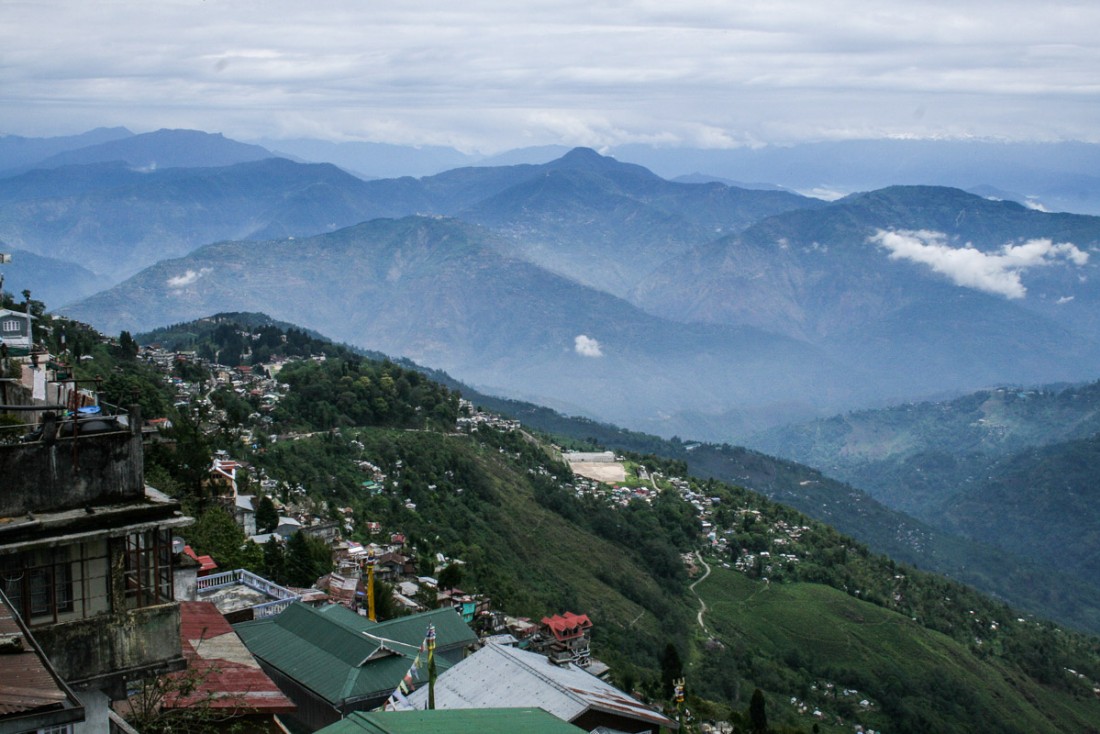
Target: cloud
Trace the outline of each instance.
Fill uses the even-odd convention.
[[[954,284],[1014,299],[1023,298],[1027,293],[1020,276],[1028,270],[1067,261],[1080,267],[1087,263],[1089,255],[1070,243],[1054,243],[1049,239],[1035,239],[1019,244],[1006,244],[992,254],[975,249],[969,242],[964,247],[952,247],[943,233],[931,231],[890,231],[880,230],[868,240],[890,251],[890,259],[903,259],[927,265],[934,271],[947,276]]]
[[[138,131],[191,126],[239,137],[315,135],[321,129],[336,137],[413,144],[450,143],[491,151],[542,143],[605,145],[642,140],[680,140],[715,149],[752,141],[895,136],[979,135],[1034,139],[1095,138],[1098,3],[1052,0],[1036,13],[1034,0],[967,3],[773,0],[593,3],[574,0],[474,0],[425,12],[423,3],[326,2],[323,14],[311,4],[285,0],[257,3],[199,3],[183,0],[148,3],[80,3],[68,0],[5,3],[0,31],[3,132],[39,135],[78,132],[98,124],[125,124]]]
[[[176,276],[170,277],[166,280],[167,286],[174,289],[182,288],[194,284],[198,279],[212,270],[211,268],[203,268],[198,271],[188,269],[184,274]]]
[[[598,341],[585,335],[577,335],[575,338],[575,350],[577,354],[585,357],[598,358],[604,356],[601,347]]]

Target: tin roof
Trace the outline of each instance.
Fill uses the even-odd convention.
[[[212,708],[231,709],[240,714],[263,713],[293,713],[297,708],[263,671],[227,621],[212,603],[182,601],[180,605],[180,628],[181,644],[190,674],[195,675],[199,683],[194,693],[184,698],[165,701],[166,708],[184,707],[198,701],[207,701]]]
[[[552,663],[544,656],[512,647],[489,644],[438,676],[435,688],[436,709],[463,708],[538,707],[565,721],[574,721],[590,710],[601,711],[658,727],[677,728],[675,722],[611,685],[580,668],[568,664],[559,666]],[[427,700],[427,690],[421,688],[408,697],[414,708],[422,708]]]
[[[33,728],[84,720],[84,710],[80,703],[59,677],[11,608],[7,599],[0,593],[0,644],[3,650],[0,654],[0,729],[4,729],[4,722],[34,719]]]
[[[525,734],[576,734],[585,731],[536,708],[503,708],[505,709],[434,710],[399,712],[354,712],[344,719],[320,730],[319,734],[514,734],[519,731]]]

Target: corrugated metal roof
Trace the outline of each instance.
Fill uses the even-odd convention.
[[[353,712],[349,717],[320,730],[317,734],[518,734],[577,734],[584,731],[537,708],[509,708],[505,709],[438,710],[398,712]]]
[[[185,698],[166,702],[168,707],[183,707],[211,696],[208,704],[214,708],[231,708],[240,713],[293,713],[297,707],[286,697],[263,671],[217,608],[210,602],[184,602],[180,603],[181,625],[181,645],[190,669],[199,673],[200,684],[194,694]]]
[[[573,721],[590,709],[604,711],[665,727],[676,728],[676,723],[611,685],[579,668],[569,665],[559,666],[552,663],[544,656],[511,647],[490,644],[438,676],[435,688],[436,708],[489,708],[515,706],[538,707],[566,721]],[[423,687],[408,698],[415,708],[426,707],[427,690]]]
[[[0,656],[0,722],[34,714],[50,714],[58,724],[76,720],[83,720],[83,709],[78,701],[50,668],[47,660],[30,638],[28,631],[24,629],[15,616],[6,598],[0,595],[0,636],[10,648]]]
[[[415,658],[428,623],[435,623],[437,631],[437,651],[473,642],[477,638],[452,610],[415,615],[390,622],[374,623],[338,605],[331,605],[318,609],[296,602],[277,616],[238,624],[234,628],[253,654],[331,703],[336,704],[349,699],[366,697],[395,688],[407,672]],[[443,670],[449,667],[444,660],[437,659],[437,669]],[[446,615],[457,618],[459,626],[454,626]]]

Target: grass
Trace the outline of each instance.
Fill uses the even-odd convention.
[[[815,584],[765,584],[720,567],[695,589],[708,606],[706,624],[726,646],[750,651],[758,659],[752,669],[775,665],[785,668],[786,681],[800,680],[801,690],[768,690],[775,702],[806,693],[812,704],[870,727],[898,731],[891,724],[898,714],[914,715],[907,707],[922,705],[921,717],[938,731],[1094,732],[1100,719],[1100,701],[1080,699],[1041,686],[993,656],[980,657],[965,646],[941,634],[925,629],[906,617],[862,601],[829,587]],[[859,695],[840,706],[820,689],[805,693],[810,684],[826,682],[859,690]],[[865,711],[852,704],[865,697],[874,705]],[[813,720],[805,719],[807,729]]]

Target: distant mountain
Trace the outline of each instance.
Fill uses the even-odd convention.
[[[1100,525],[1100,487],[1095,476],[1100,463],[1100,431],[1088,438],[1058,443],[1022,451],[996,463],[989,474],[965,485],[961,491],[942,506],[942,525],[961,535],[1005,549],[1051,569],[1091,582],[1100,577],[1100,543],[1096,530]]]
[[[100,291],[106,285],[103,279],[76,263],[45,257],[21,250],[11,249],[0,242],[0,251],[12,255],[11,262],[2,266],[3,289],[19,298],[23,290],[30,290],[33,299],[42,301],[50,306],[61,306],[81,299]]]
[[[770,182],[794,191],[840,195],[883,188],[897,184],[942,186],[969,189],[987,185],[1003,191],[1019,192],[1022,204],[1028,201],[1051,210],[1100,215],[1100,145],[1091,143],[1015,143],[975,140],[898,140],[880,139],[717,149],[672,148],[637,144],[614,146],[609,154],[644,165],[668,179],[696,171],[733,180]]]
[[[326,164],[302,164],[283,159],[269,159],[213,168],[165,168],[138,172],[131,163],[109,162],[31,171],[0,181],[0,237],[26,249],[65,259],[83,258],[92,268],[113,278],[123,277],[162,258],[179,256],[202,244],[229,239],[265,239],[325,233],[376,217],[399,217],[414,214],[458,215],[510,234],[515,253],[567,275],[620,294],[668,256],[787,208],[816,206],[819,202],[785,193],[744,191],[715,184],[695,185],[669,183],[640,168],[580,148],[556,161],[538,166],[466,167],[418,180],[407,177],[366,182]],[[638,236],[643,240],[630,246],[629,238]]]
[[[11,175],[18,170],[24,170],[32,167],[40,161],[63,152],[123,139],[134,135],[128,129],[120,127],[114,128],[100,128],[78,135],[43,138],[34,138],[11,135],[0,136],[0,176]]]
[[[633,286],[666,261],[727,232],[738,231],[771,214],[794,209],[815,209],[823,203],[784,192],[749,191],[718,184],[687,184],[668,182],[640,166],[619,162],[582,147],[534,170],[514,185],[456,213],[462,218],[491,228],[509,238],[519,255],[548,269],[619,296],[626,296]]]
[[[1100,542],[1094,532],[1099,523],[1095,475],[1100,459],[1100,382],[1077,386],[1036,389],[1003,388],[975,393],[949,402],[911,404],[880,410],[855,412],[821,421],[772,430],[751,439],[752,445],[811,465],[863,488],[885,504],[923,520],[944,531],[983,543],[1024,558],[1049,573],[1060,573],[1092,584],[1100,571]]]
[[[226,166],[276,157],[273,153],[259,146],[245,144],[226,138],[222,135],[193,130],[171,130],[163,129],[155,132],[127,136],[61,152],[35,162],[34,168],[57,168],[61,166],[122,162],[134,168],[147,171],[176,167],[199,168]]]
[[[366,179],[428,176],[458,167],[474,164],[479,158],[464,154],[455,149],[443,146],[402,146],[382,143],[364,142],[333,142],[309,139],[262,139],[255,142],[269,150],[306,161],[320,163],[331,163]]]
[[[804,395],[815,380],[837,381],[843,370],[796,341],[746,328],[682,325],[654,318],[605,293],[585,287],[507,254],[508,244],[482,230],[453,220],[417,217],[398,220],[378,219],[330,234],[291,240],[223,243],[204,247],[181,259],[163,261],[118,286],[64,310],[112,334],[125,328],[136,332],[218,311],[264,311],[277,318],[315,328],[339,340],[443,368],[471,382],[594,416],[654,415],[686,404],[701,410],[720,401],[770,402],[788,394]]]
[[[1011,202],[993,202],[953,189],[929,187],[893,187],[847,198],[822,208],[793,210],[764,219],[739,233],[711,242],[661,265],[630,294],[629,300],[656,315],[681,321],[747,325],[806,340],[832,355],[846,355],[875,374],[884,395],[909,396],[1005,382],[1029,383],[1088,379],[1100,354],[1100,288],[1095,279],[1100,263],[1089,254],[1100,242],[1100,217],[1036,212]]]
[[[201,245],[219,240],[266,236],[295,236],[331,230],[389,212],[385,207],[373,207],[364,182],[329,165],[304,165],[281,159],[269,159],[215,168],[164,168],[149,172],[137,172],[125,163],[103,163],[32,171],[0,181],[0,237],[11,245],[61,259],[77,260],[114,281],[163,258],[180,256]]]

